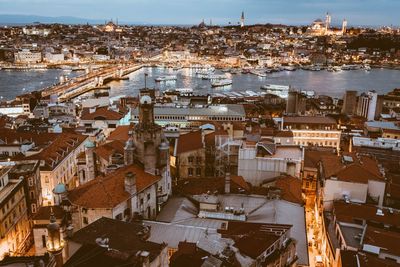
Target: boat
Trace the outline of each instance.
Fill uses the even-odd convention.
[[[343,69],[339,66],[334,66],[333,69],[335,72],[338,72],[342,70]]]
[[[253,70],[249,72],[252,74],[260,77],[267,77],[267,74],[261,71],[257,70]]]
[[[220,74],[210,74],[208,75],[202,76],[202,79],[205,80],[220,80],[228,78],[224,75],[222,74],[218,75]]]
[[[370,65],[366,64],[363,66],[363,67],[365,71],[370,71],[371,69]]]
[[[283,67],[285,71],[295,71],[296,69],[296,67],[291,65],[287,65],[289,66],[285,66]]]
[[[175,75],[166,75],[162,76],[159,76],[155,78],[156,83],[157,82],[170,81],[175,81],[177,80],[177,76]]]
[[[267,84],[268,85],[263,85],[259,88],[262,90],[266,91],[266,93],[273,94],[278,96],[282,98],[286,98],[288,97],[288,93],[290,89],[290,86],[285,85]]]
[[[211,82],[211,86],[214,87],[220,87],[227,86],[232,84],[232,80],[230,79],[224,79],[220,80],[216,80]]]
[[[193,93],[193,89],[191,88],[177,88],[174,90],[182,94],[186,94]]]

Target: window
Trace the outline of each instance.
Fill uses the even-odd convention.
[[[201,168],[196,168],[196,176],[201,176]]]
[[[31,176],[28,180],[28,183],[31,188],[33,185],[33,180]]]
[[[109,124],[108,127],[111,128],[116,128],[116,124]]]
[[[196,160],[197,164],[201,164],[202,160],[202,158],[201,157],[197,157]]]
[[[193,175],[193,168],[188,168],[188,175],[191,176]]]
[[[122,220],[122,213],[119,213],[116,217],[117,220]]]
[[[46,248],[46,236],[44,235],[42,235],[42,247],[45,248]]]
[[[31,200],[36,198],[35,197],[34,191],[30,191],[30,198]]]
[[[31,211],[32,213],[36,213],[36,204],[31,204]]]
[[[188,156],[188,161],[189,163],[193,163],[193,157],[191,155],[189,158]]]
[[[150,193],[148,193],[147,196],[147,200],[150,200]]]
[[[88,224],[88,218],[87,217],[83,217],[83,222],[84,224]]]

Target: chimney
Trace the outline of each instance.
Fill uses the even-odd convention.
[[[148,267],[150,266],[150,262],[149,257],[150,253],[146,251],[143,251],[140,253],[140,257],[143,264],[143,267]]]
[[[229,194],[230,192],[230,170],[228,169],[225,174],[225,194]]]
[[[136,193],[136,175],[132,172],[127,172],[125,175],[125,179],[124,183],[125,187],[125,191],[129,193],[131,195],[135,195]]]

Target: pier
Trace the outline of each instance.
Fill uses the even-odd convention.
[[[50,88],[47,88],[41,92],[42,97],[46,97],[52,95],[58,95],[58,102],[64,102],[90,91],[100,86],[113,80],[122,80],[126,79],[126,75],[142,68],[144,66],[141,64],[132,64],[134,65],[119,66],[115,66],[104,68],[97,70],[85,75],[75,78],[63,83],[54,86]]]

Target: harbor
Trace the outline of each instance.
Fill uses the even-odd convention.
[[[270,84],[289,86],[296,90],[313,91],[319,95],[327,95],[335,97],[342,97],[345,91],[351,89],[360,91],[369,90],[374,90],[381,94],[386,93],[395,88],[399,87],[399,71],[388,69],[378,69],[374,68],[369,71],[362,69],[346,71],[330,71],[326,70],[316,71],[301,70],[291,71],[284,70],[277,72],[267,73],[265,77],[260,77],[255,74],[238,72],[234,74],[218,69],[214,71],[210,77],[223,77],[232,80],[232,84],[219,87],[212,87],[211,79],[203,79],[204,76],[198,74],[199,70],[191,68],[183,68],[177,69],[162,67],[143,67],[125,75],[123,79],[116,79],[108,83],[110,96],[125,95],[136,95],[139,89],[145,86],[145,74],[147,74],[146,86],[163,90],[178,88],[192,88],[194,93],[209,94],[232,92],[244,92],[248,90],[259,93],[263,91],[260,87]],[[59,78],[64,75],[69,79],[84,75],[84,71],[75,71],[71,72],[51,69],[53,70],[36,70],[26,71],[0,70],[0,79],[5,82],[0,83],[0,95],[2,100],[11,100],[22,94],[43,89],[59,82]],[[160,82],[155,81],[159,77],[173,77],[175,78]]]

